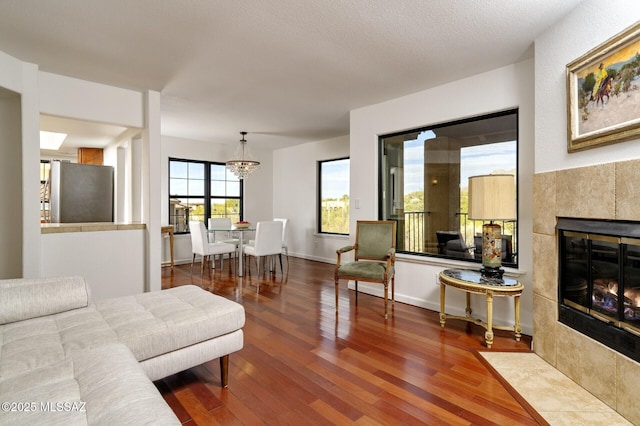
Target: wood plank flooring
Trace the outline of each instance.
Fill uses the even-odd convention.
[[[393,425],[526,425],[545,424],[543,420],[496,375],[476,353],[485,350],[482,327],[451,319],[442,330],[436,312],[396,302],[388,320],[383,319],[383,299],[359,293],[356,307],[353,291],[347,289],[345,281],[340,284],[340,310],[336,318],[334,300],[333,265],[290,257],[289,268],[285,260],[285,274],[256,277],[255,262],[246,277],[238,278],[226,259],[223,267],[201,277],[198,263],[190,272],[190,264],[162,268],[162,288],[193,284],[242,304],[246,312],[244,349],[230,356],[228,389],[220,388],[219,360],[214,360],[156,382],[157,387],[184,425],[305,425],[328,424]],[[510,332],[497,331],[492,351],[528,351],[531,339],[527,336],[517,343]]]

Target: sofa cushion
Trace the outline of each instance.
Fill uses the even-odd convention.
[[[133,353],[137,360],[142,361],[242,329],[245,320],[244,309],[240,304],[190,285],[161,291],[110,299],[83,309],[76,309],[54,315],[0,325],[0,377],[8,377],[57,362],[75,351],[123,342]]]
[[[0,379],[19,375],[28,371],[55,364],[64,359],[66,354],[61,342],[55,321],[51,317],[46,317],[0,326]]]
[[[166,404],[153,383],[148,379],[131,353],[124,345],[114,344],[92,349],[75,351],[67,357],[44,367],[34,369],[12,377],[0,379],[0,398],[3,402],[19,404],[30,403],[30,410],[0,411],[0,424],[31,425],[137,424],[172,425],[181,424]]]
[[[80,277],[56,277],[52,278],[0,280],[0,325],[28,319],[45,316],[87,306],[89,302],[89,288],[85,280]]]
[[[96,309],[115,333],[118,340],[128,346],[139,361],[141,361],[239,330],[244,326],[245,318],[244,308],[239,304],[190,284],[157,292],[146,293],[134,296],[106,300],[96,304]]]
[[[43,307],[33,306],[5,316],[5,322],[0,325],[0,401],[8,403],[34,403],[31,411],[0,411],[0,424],[58,424],[63,425],[86,424],[179,424],[173,413],[163,400],[145,372],[149,371],[157,379],[242,348],[242,329],[245,320],[244,309],[241,305],[191,285],[155,292],[107,300],[87,307],[88,291],[85,298],[79,297],[84,280],[68,283],[66,278],[56,283],[58,291],[72,292],[71,302],[62,301],[64,294],[55,295],[48,287],[41,290],[53,301],[51,303],[28,284],[10,295],[13,301],[34,297]],[[13,292],[13,282],[0,287]]]

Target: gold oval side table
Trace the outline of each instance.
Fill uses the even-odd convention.
[[[456,269],[446,269],[439,273],[440,291],[440,323],[443,329],[447,318],[464,320],[485,327],[485,341],[488,349],[493,343],[493,329],[508,330],[514,330],[516,342],[521,339],[520,310],[520,297],[524,288],[522,284],[514,279],[506,277],[501,279],[483,277],[479,271]],[[514,296],[515,322],[514,327],[493,325],[493,296]],[[466,293],[466,302],[465,317],[445,314],[445,295],[447,286],[459,289]],[[472,317],[472,311],[470,305],[470,297],[471,293],[486,295],[487,317],[486,322]]]

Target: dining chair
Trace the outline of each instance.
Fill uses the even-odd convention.
[[[279,221],[283,223],[282,239],[282,249],[287,259],[287,265],[289,261],[288,254],[287,235],[288,237],[287,231],[288,219],[284,218],[276,218],[272,219],[275,221]],[[279,257],[280,257],[281,269],[282,267],[282,252]]]
[[[280,221],[261,221],[256,224],[255,238],[253,245],[248,245],[244,247],[244,254],[254,256],[256,260],[258,271],[258,276],[260,276],[261,270],[261,261],[265,257],[270,257],[276,255],[280,255],[282,252],[282,241],[283,223]],[[282,263],[281,265],[281,273],[282,271]]]
[[[235,252],[235,246],[232,244],[221,242],[209,243],[207,237],[207,231],[203,222],[197,221],[189,221],[189,228],[191,237],[193,257],[191,267],[191,272],[193,272],[193,266],[195,262],[196,255],[202,256],[201,275],[203,275],[205,264],[209,257],[213,256],[212,266],[215,268],[215,255],[220,255],[220,266],[222,269],[223,261],[223,254]]]
[[[222,242],[231,244],[235,244],[236,249],[233,253],[237,253],[239,244],[239,238],[233,238],[230,231],[213,231],[208,234],[213,236],[213,242]],[[208,230],[223,229],[232,229],[232,223],[230,217],[213,217],[208,219]]]
[[[388,283],[391,282],[391,300],[394,304],[396,237],[396,221],[372,221],[358,220],[356,226],[355,244],[337,249],[337,260],[334,277],[335,281],[335,291],[336,315],[338,311],[338,292],[340,279],[353,280],[355,284],[355,296],[357,304],[358,286],[358,281],[381,283],[384,287],[384,318],[388,319]],[[354,251],[354,262],[341,263],[341,255]]]

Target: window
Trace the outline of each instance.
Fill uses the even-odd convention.
[[[319,213],[318,216],[318,232],[330,234],[349,234],[349,162],[348,158],[321,161],[319,162],[318,171],[319,181],[318,202]]]
[[[174,225],[176,233],[188,232],[188,221],[193,220],[201,221],[206,224],[209,217],[230,217],[233,223],[242,220],[242,181],[226,169],[225,164],[200,161],[195,161],[179,159],[169,159],[169,223]]]
[[[482,221],[473,221],[468,218],[468,177],[487,174],[514,174],[517,186],[518,113],[516,109],[505,112],[386,135],[380,137],[379,209],[381,218],[398,221],[397,251],[407,253],[468,260],[474,262],[481,262],[481,237]],[[503,264],[517,267],[517,219],[513,221],[496,221],[502,226],[503,242]]]

